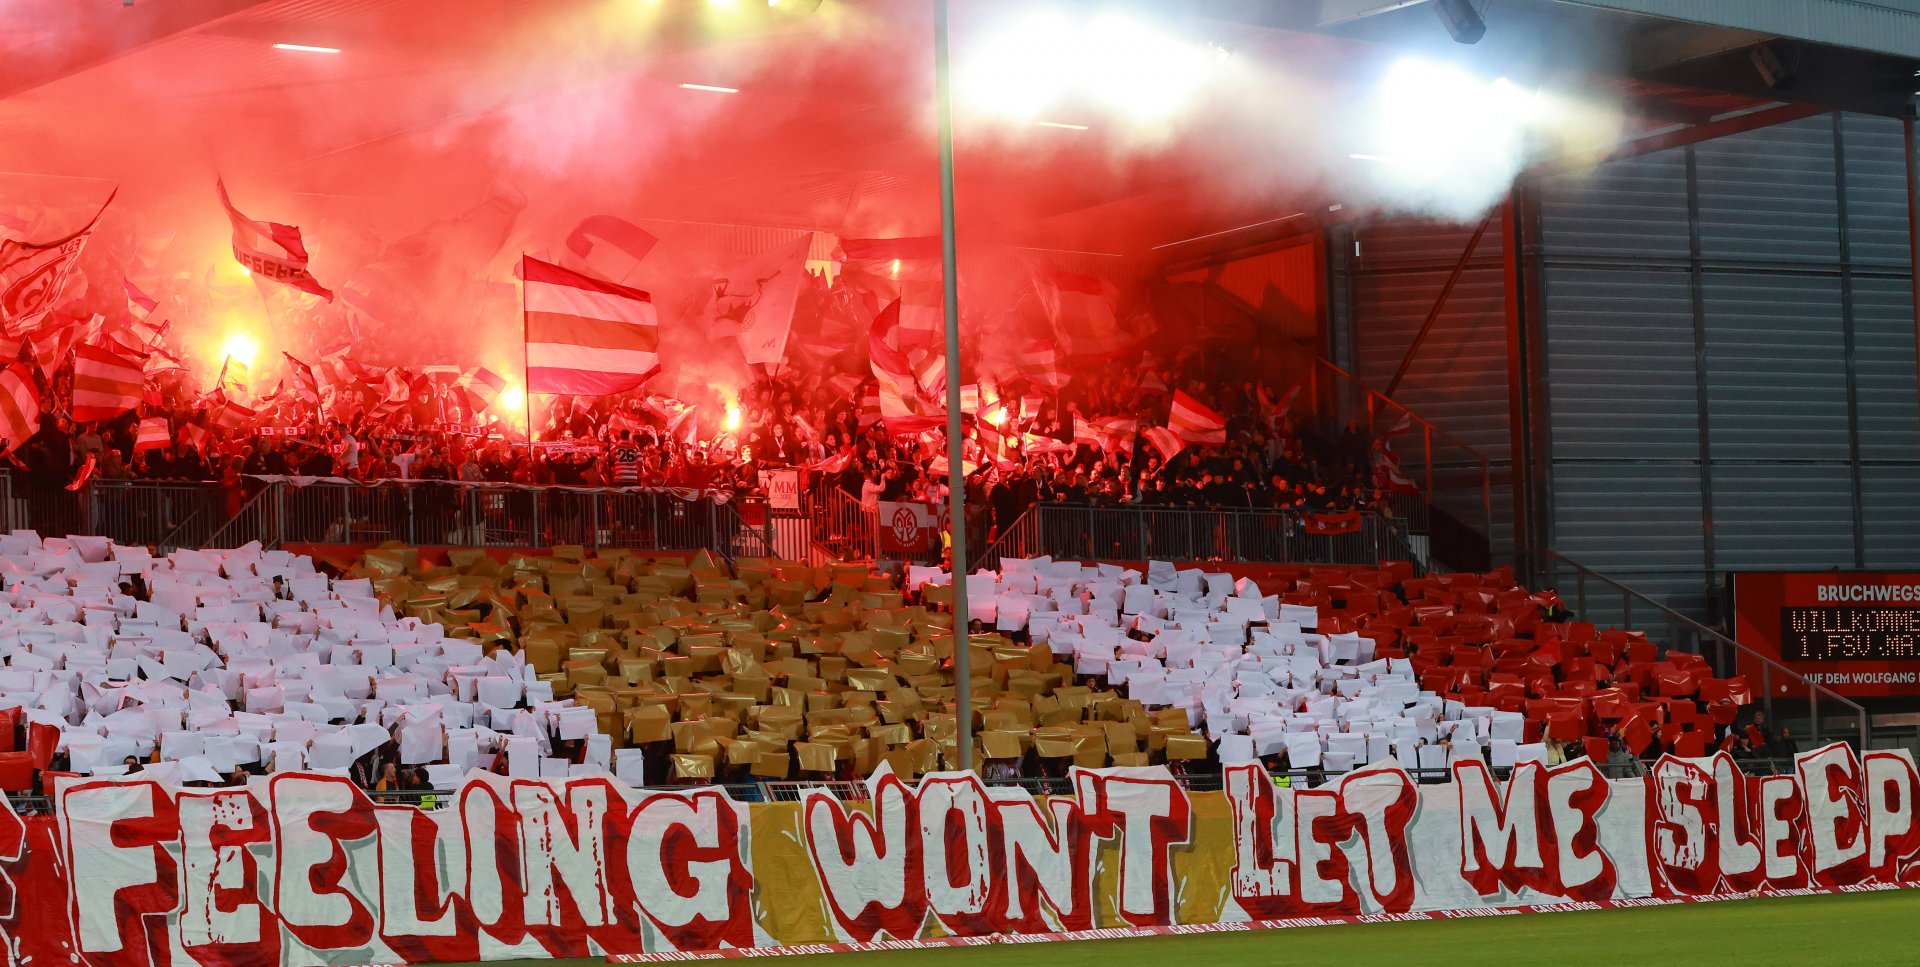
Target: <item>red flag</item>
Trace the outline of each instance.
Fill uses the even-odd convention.
[[[219,197],[232,225],[232,250],[237,261],[255,276],[284,284],[319,297],[328,302],[333,301],[333,293],[321,285],[309,271],[309,258],[298,227],[251,219],[239,211],[232,203],[222,181],[216,181]]]
[[[529,392],[598,396],[625,392],[641,385],[661,368],[658,354],[659,332],[656,310],[648,293],[602,280],[531,258],[522,258],[522,268]]]
[[[1225,443],[1225,421],[1220,415],[1180,391],[1175,391],[1167,426],[1187,442],[1218,445]]]
[[[24,443],[39,428],[40,414],[40,397],[30,372],[24,364],[15,364],[0,373],[0,454],[10,453]]]
[[[92,346],[81,346],[75,350],[71,419],[83,423],[109,419],[140,405],[144,383],[143,367],[139,361],[120,356],[106,349]]]
[[[139,426],[134,446],[134,452],[166,448],[172,442],[167,419],[163,417],[151,417],[143,420]]]
[[[1167,427],[1152,427],[1144,431],[1145,440],[1160,453],[1163,462],[1169,461],[1183,450],[1185,444],[1177,434]]]
[[[1333,513],[1310,513],[1305,516],[1303,524],[1306,533],[1323,536],[1344,535],[1359,532],[1363,526],[1360,511],[1346,511]]]

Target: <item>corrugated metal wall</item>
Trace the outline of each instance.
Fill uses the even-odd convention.
[[[1704,614],[1714,575],[1732,569],[1920,566],[1920,525],[1910,511],[1920,499],[1920,399],[1916,399],[1903,140],[1897,120],[1825,115],[1545,180],[1538,188],[1538,234],[1548,413],[1552,546],[1690,613]]]
[[[1490,460],[1495,482],[1492,493],[1492,546],[1496,561],[1510,559],[1513,543],[1505,297],[1504,250],[1498,220],[1483,237],[1394,398]],[[1466,246],[1475,226],[1396,220],[1356,229],[1343,271],[1351,296],[1338,302],[1350,314],[1355,335],[1350,347],[1355,374],[1370,386],[1385,390]],[[1459,491],[1456,516],[1475,525],[1483,514],[1478,488]],[[1349,350],[1336,338],[1336,351]],[[1437,452],[1436,463],[1449,457]]]

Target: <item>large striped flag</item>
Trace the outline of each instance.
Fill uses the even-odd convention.
[[[522,257],[528,392],[598,396],[626,392],[639,386],[659,370],[657,315],[649,293],[594,278],[528,257]]]
[[[1167,426],[1186,442],[1217,445],[1226,443],[1225,420],[1218,414],[1181,391],[1175,391]]]
[[[124,357],[100,347],[83,345],[75,348],[71,416],[75,422],[84,423],[108,419],[135,408],[142,400],[144,381],[143,367],[140,361]]]
[[[150,417],[141,421],[133,448],[136,453],[149,450],[166,448],[172,443],[167,417]]]
[[[0,374],[0,454],[10,453],[21,445],[38,430],[40,419],[40,397],[30,371],[24,363],[13,365]]]
[[[318,282],[308,269],[309,259],[300,231],[297,227],[252,219],[239,211],[232,203],[222,181],[217,181],[218,195],[232,225],[232,250],[236,260],[256,278],[263,278],[293,287],[331,302],[334,294]]]

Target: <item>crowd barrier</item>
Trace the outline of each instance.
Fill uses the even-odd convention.
[[[342,777],[282,773],[236,789],[169,789],[147,780],[61,780],[47,816],[0,812],[0,920],[16,962],[132,965],[385,963],[602,956],[617,960],[687,959],[690,952],[806,953],[863,947],[1216,930],[1653,904],[1769,893],[1849,891],[1916,885],[1920,852],[1920,775],[1907,751],[1856,753],[1838,743],[1798,757],[1793,774],[1747,778],[1730,758],[1659,760],[1645,779],[1609,780],[1584,759],[1551,768],[1529,763],[1498,781],[1477,760],[1454,764],[1452,783],[1422,784],[1389,763],[1358,770],[1317,789],[1279,787],[1255,766],[1228,767],[1219,792],[1187,790],[1163,769],[1074,770],[1065,796],[989,787],[969,773],[937,773],[910,786],[882,768],[856,803],[813,787],[767,803],[741,803],[721,789],[634,790],[605,775],[531,782],[474,772],[440,809],[377,803]]]

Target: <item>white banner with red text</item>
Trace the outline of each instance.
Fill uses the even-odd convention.
[[[795,952],[979,941],[954,938],[1129,935],[1667,903],[1764,893],[1825,892],[1903,886],[1920,881],[1919,775],[1910,754],[1832,746],[1801,755],[1794,775],[1745,777],[1731,759],[1661,760],[1646,779],[1609,780],[1584,759],[1552,768],[1526,764],[1501,781],[1476,761],[1456,765],[1452,783],[1418,784],[1391,764],[1367,768],[1315,789],[1278,787],[1255,766],[1229,767],[1222,791],[1188,792],[1163,769],[1074,770],[1071,795],[1037,798],[1018,788],[984,786],[970,773],[933,774],[911,785],[883,770],[867,783],[871,800],[850,803],[818,790],[795,802],[744,804],[718,789],[638,791],[605,776],[529,782],[476,773],[432,809],[377,803],[342,777],[281,773],[244,788],[167,788],[149,781],[68,779],[57,784],[50,816],[0,812],[0,917],[13,963],[128,965],[363,964],[595,956],[637,961],[699,951]]]

